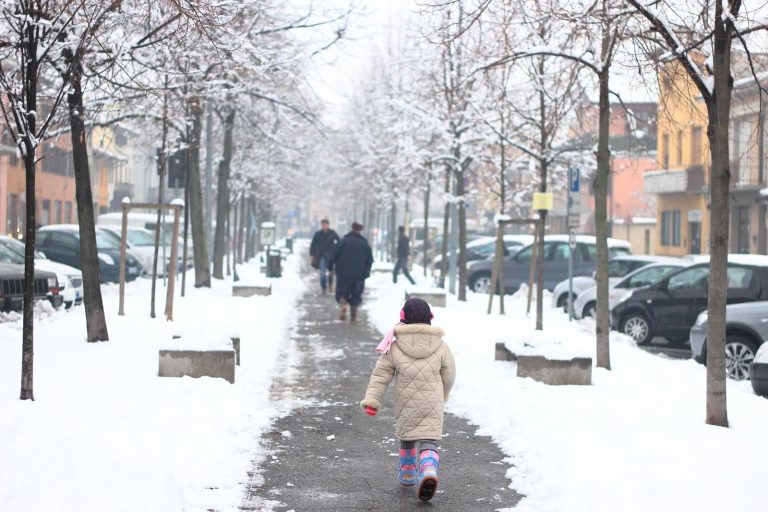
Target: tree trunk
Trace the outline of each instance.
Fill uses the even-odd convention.
[[[448,250],[449,228],[449,223],[451,211],[451,202],[446,200],[444,208],[443,228],[442,235],[441,254],[440,275],[439,286],[444,289],[448,270]],[[444,192],[446,197],[449,196],[451,188],[451,170],[446,167],[445,174]]]
[[[431,186],[431,179],[428,179],[424,197],[424,214],[423,237],[423,276],[427,278],[427,269],[429,265],[429,246],[430,242],[429,233],[429,210]]]
[[[465,191],[463,167],[460,171],[456,173],[457,195],[461,198],[457,205],[458,211],[458,236],[459,240],[458,261],[458,301],[466,301],[467,277],[467,243],[466,220],[466,209],[464,197]]]
[[[34,291],[36,213],[35,180],[36,154],[37,144],[34,138],[36,130],[38,63],[37,58],[38,42],[33,29],[25,29],[25,36],[22,36],[22,43],[25,47],[26,58],[23,62],[23,71],[26,84],[24,99],[17,99],[26,110],[27,133],[18,135],[23,138],[20,145],[23,152],[23,159],[25,170],[26,201],[25,224],[25,244],[22,334],[22,358],[20,392],[20,400],[34,400],[33,387],[34,373]]]
[[[397,218],[397,213],[395,201],[396,200],[392,199],[390,209],[388,236],[389,244],[389,253],[392,262],[396,261],[397,257]]]
[[[82,68],[78,59],[73,65],[68,101],[76,191],[76,196],[80,242],[80,262],[83,279],[83,299],[86,318],[87,342],[105,341],[109,339],[100,285],[100,274],[98,252],[96,241],[94,212],[90,173],[87,150],[86,131],[84,122],[85,114],[82,92]]]
[[[194,248],[195,287],[211,287],[210,269],[203,214],[203,206],[200,170],[200,149],[203,109],[200,96],[192,96],[189,100],[189,111],[192,117],[192,129],[189,144],[188,169],[189,191],[190,204],[186,206],[190,209],[190,215]]]
[[[730,179],[729,156],[729,126],[732,85],[730,52],[731,48],[731,38],[725,22],[716,24],[714,38],[713,72],[715,93],[707,103],[708,115],[708,135],[712,165],[710,171],[710,268],[708,298],[708,310],[706,424],[728,427],[727,410],[725,343],[725,314],[727,287],[727,265],[729,230],[729,189]],[[722,4],[718,2],[716,20],[722,20]]]
[[[246,208],[246,201],[245,197],[241,197],[240,202],[239,228],[237,238],[237,261],[239,265],[243,263],[244,235],[245,224]]]
[[[608,264],[609,255],[607,241],[608,234],[607,217],[607,191],[610,168],[609,128],[610,124],[609,72],[607,65],[599,75],[599,133],[597,153],[597,173],[594,186],[595,202],[595,223],[596,233],[597,267],[596,328],[596,366],[610,370],[609,321],[609,306],[608,301],[609,287]],[[603,40],[604,52],[610,43],[606,39],[607,33]]]
[[[222,158],[219,164],[217,194],[216,225],[214,247],[213,278],[224,279],[223,270],[224,256],[227,250],[225,236],[226,221],[229,210],[230,195],[229,190],[229,183],[233,145],[234,122],[237,111],[230,109],[224,119],[224,136]]]

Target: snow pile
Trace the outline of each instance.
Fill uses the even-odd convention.
[[[290,257],[283,278],[273,281],[273,295],[247,298],[231,297],[232,280],[214,281],[212,290],[196,289],[187,281],[187,297],[175,299],[174,322],[167,322],[163,317],[165,290],[158,286],[157,319],[149,319],[149,280],[141,279],[127,285],[126,316],[117,316],[117,287],[103,287],[111,342],[86,344],[83,308],[59,312],[35,323],[35,402],[18,401],[21,353],[20,320],[0,325],[0,501],[0,509],[6,512],[68,510],[93,511],[156,511],[237,510],[254,460],[260,458],[259,437],[279,412],[270,397],[270,384],[283,363],[294,318],[294,305],[304,285],[297,273],[298,257]],[[236,333],[241,339],[241,366],[237,367],[235,385],[221,379],[158,378],[158,348],[208,340],[220,346]],[[258,264],[237,266],[244,279],[258,280]],[[172,341],[179,333],[183,339]]]
[[[479,434],[490,435],[508,457],[510,486],[527,496],[515,511],[556,512],[596,512],[665,510],[750,510],[764,502],[762,461],[768,459],[768,443],[761,442],[768,420],[768,401],[754,395],[748,382],[728,382],[729,413],[732,429],[705,426],[705,368],[690,360],[674,360],[641,351],[629,338],[614,332],[611,336],[612,371],[594,369],[592,386],[548,386],[529,379],[517,379],[515,362],[494,362],[494,342],[503,341],[511,348],[527,342],[537,345],[537,350],[551,340],[563,347],[594,354],[592,320],[569,323],[563,311],[545,306],[544,333],[532,338],[535,316],[526,317],[524,293],[507,298],[507,316],[486,315],[488,296],[471,294],[466,304],[449,295],[447,309],[436,308],[434,324],[443,327],[457,362],[457,384],[447,405],[450,412],[464,416],[479,427]],[[396,323],[404,288],[378,276],[369,282],[372,290],[367,305],[372,320],[382,332]]]

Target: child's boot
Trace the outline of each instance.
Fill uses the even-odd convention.
[[[417,493],[419,498],[424,501],[428,501],[432,499],[437,489],[438,481],[439,459],[439,454],[433,450],[423,450],[420,452],[419,465],[419,483]]]
[[[403,448],[399,449],[399,458],[400,462],[399,469],[399,482],[404,486],[413,486],[416,484],[417,476],[417,451],[415,447],[414,448],[404,449]]]
[[[357,305],[350,305],[350,319],[351,323],[357,323],[357,319],[358,307]]]

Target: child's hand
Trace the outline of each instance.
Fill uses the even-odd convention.
[[[368,400],[363,400],[360,404],[361,407],[365,413],[371,416],[375,416],[378,412],[378,408],[377,407],[373,407]]]

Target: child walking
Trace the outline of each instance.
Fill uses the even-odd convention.
[[[455,379],[455,363],[449,347],[443,340],[444,330],[431,325],[433,316],[428,304],[420,299],[409,299],[400,312],[400,322],[382,341],[376,350],[382,353],[373,372],[361,406],[369,415],[375,415],[381,409],[381,400],[390,382],[395,378],[395,397],[396,435],[400,442],[399,481],[404,486],[418,485],[417,492],[420,499],[426,501],[431,500],[437,490],[439,465],[438,442],[442,439],[444,406]]]

